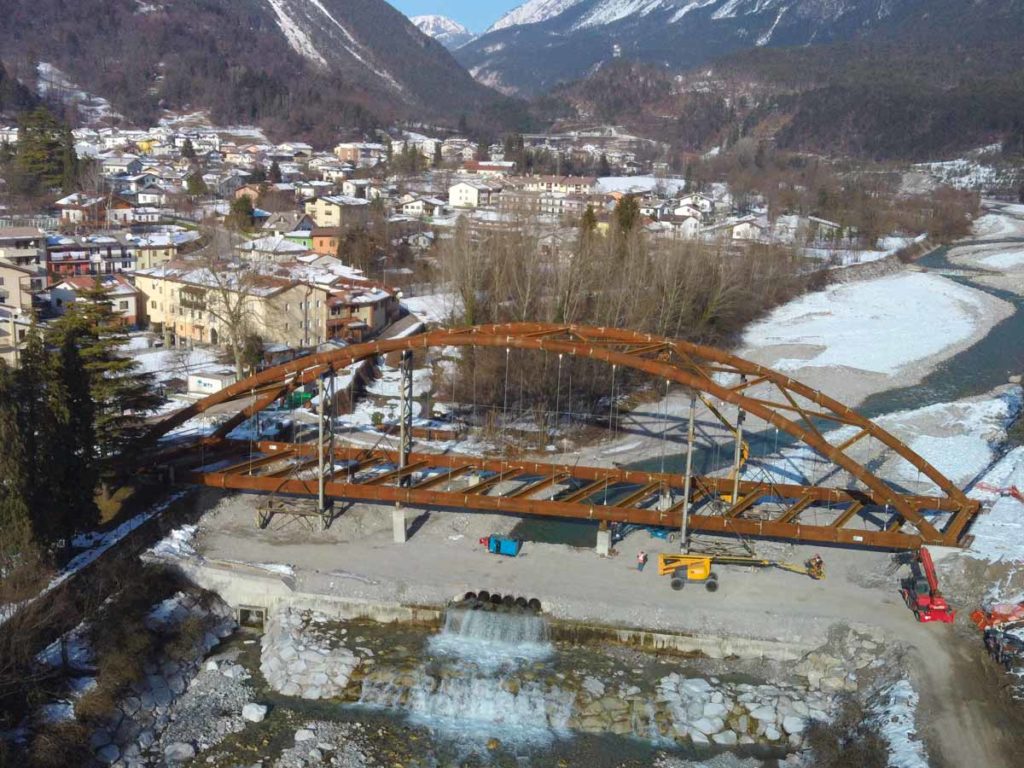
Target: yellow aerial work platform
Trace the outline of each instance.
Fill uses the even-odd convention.
[[[672,575],[671,585],[673,589],[680,590],[689,582],[703,583],[708,592],[715,592],[718,587],[718,574],[711,569],[713,564],[750,566],[757,567],[772,567],[809,576],[817,581],[825,577],[824,564],[820,557],[813,558],[803,565],[776,561],[749,556],[738,555],[678,554],[660,553],[658,560],[659,575]]]

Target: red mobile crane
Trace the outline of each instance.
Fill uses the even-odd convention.
[[[940,621],[946,623],[952,623],[955,618],[955,611],[951,610],[947,602],[940,592],[935,568],[929,551],[922,546],[912,557],[910,562],[911,576],[903,581],[901,592],[907,604],[920,622]]]

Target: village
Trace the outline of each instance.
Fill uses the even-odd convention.
[[[760,241],[799,246],[813,262],[848,263],[879,258],[909,243],[910,238],[863,244],[855,232],[820,217],[784,215],[769,223],[765,206],[753,198],[736,205],[725,184],[710,184],[702,191],[689,191],[683,179],[666,175],[665,164],[638,162],[649,142],[609,129],[571,134],[524,136],[527,145],[575,162],[588,161],[620,176],[520,175],[500,144],[484,148],[460,137],[435,138],[399,130],[376,141],[344,142],[325,152],[303,143],[270,144],[257,129],[79,129],[73,131],[76,153],[90,167],[89,188],[59,195],[35,212],[0,211],[0,357],[14,364],[32,322],[58,316],[98,282],[126,329],[149,332],[153,345],[169,348],[224,347],[230,336],[225,309],[232,295],[249,303],[247,332],[260,340],[270,360],[325,344],[358,342],[409,330],[400,302],[430,282],[438,243],[451,237],[461,222],[476,234],[526,228],[536,235],[550,260],[572,260],[582,217],[591,216],[595,231],[606,235],[622,199],[635,201],[645,233],[653,239],[704,241],[734,248]],[[353,234],[368,227],[372,219],[384,235],[353,265]],[[253,277],[230,286],[217,275],[242,264]],[[17,128],[0,128],[0,143],[16,146]],[[224,289],[219,308],[205,305],[215,288]],[[214,237],[227,223],[234,231],[228,239]],[[408,171],[394,173],[397,158]]]

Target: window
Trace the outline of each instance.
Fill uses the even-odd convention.
[[[0,286],[3,286],[5,283],[5,279],[4,277],[0,277]]]
[[[150,307],[152,308],[156,308],[157,306],[157,304],[155,300],[151,300],[150,303]]]
[[[119,310],[123,311],[127,311],[129,308],[129,302],[126,300],[122,301],[119,301]]]

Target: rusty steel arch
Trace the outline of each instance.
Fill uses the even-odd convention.
[[[230,447],[229,431],[282,397],[328,372],[388,353],[444,347],[486,347],[540,351],[599,361],[639,371],[711,396],[756,417],[798,440],[861,483],[863,488],[816,487],[744,480],[730,508],[715,514],[693,514],[690,527],[701,530],[875,547],[911,548],[926,544],[960,546],[980,505],[896,437],[843,404],[779,372],[715,348],[627,330],[569,325],[515,323],[436,330],[410,337],[370,342],[308,356],[263,371],[177,412],[156,426],[150,435],[154,440],[208,410],[236,401],[245,405],[202,442],[206,448]],[[681,501],[662,511],[640,506],[657,488],[681,492],[680,475],[490,460],[462,456],[415,454],[410,458],[417,467],[448,467],[450,477],[483,471],[513,478],[543,477],[512,494],[488,495],[485,491],[436,491],[436,479],[408,486],[359,483],[351,471],[344,482],[330,478],[330,497],[432,506],[460,506],[480,510],[678,525]],[[940,497],[901,493],[853,458],[850,448],[871,437],[909,463],[940,490]],[[219,472],[191,472],[190,479],[203,484],[247,490],[310,494],[309,480],[288,480],[281,470],[269,476],[253,475],[253,460]],[[600,483],[634,483],[649,491],[648,496],[628,495],[629,504],[589,504],[575,493],[561,500],[527,498],[569,481],[586,480],[593,489]],[[317,447],[304,444],[258,443],[262,465],[303,458],[306,466]],[[692,503],[724,490],[722,477],[694,477]],[[818,425],[823,422],[852,427],[856,432],[837,446],[829,442]],[[806,510],[824,504],[833,515],[827,525],[805,525],[799,519]],[[367,450],[339,447],[333,457],[367,465]],[[750,516],[751,509],[770,506],[777,508],[778,515]],[[861,517],[873,519],[874,529],[851,525]]]

